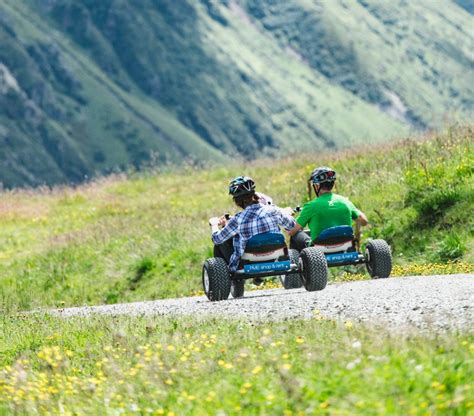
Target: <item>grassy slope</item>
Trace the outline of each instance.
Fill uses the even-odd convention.
[[[473,367],[474,339],[473,334],[422,334],[410,331],[392,334],[383,329],[325,320],[316,309],[310,320],[259,324],[237,321],[178,318],[102,317],[63,319],[37,314],[15,313],[14,308],[52,305],[64,299],[66,304],[173,296],[199,288],[199,267],[210,248],[206,218],[219,211],[232,210],[224,191],[228,179],[245,167],[237,164],[226,168],[140,176],[129,179],[113,177],[75,189],[5,192],[0,195],[2,234],[0,260],[2,307],[9,309],[0,316],[0,414],[145,414],[176,416],[181,414],[320,415],[467,415],[474,410]],[[331,164],[340,172],[340,189],[367,212],[374,226],[365,235],[384,236],[392,242],[397,264],[407,264],[449,253],[457,245],[449,242],[456,236],[468,247],[463,259],[472,264],[464,266],[472,272],[473,248],[472,219],[464,217],[472,205],[473,131],[468,129],[455,129],[426,141],[407,141],[396,146],[318,157],[318,163]],[[315,163],[315,154],[290,161],[260,162],[244,168],[259,181],[261,190],[271,194],[283,205],[304,200],[304,178]]]
[[[298,415],[466,415],[473,411],[474,401],[473,376],[474,338],[472,334],[423,335],[414,333],[392,335],[385,331],[355,326],[350,322],[324,321],[316,311],[313,319],[280,323],[253,324],[246,322],[189,319],[96,317],[87,319],[65,319],[37,316],[0,318],[0,414],[116,414],[169,415],[199,414]]]
[[[278,3],[245,1],[222,3],[161,1],[159,7],[151,0],[111,2],[71,1],[46,3],[34,0],[23,2],[4,0],[0,17],[0,59],[17,79],[22,92],[0,97],[0,168],[0,180],[6,185],[76,182],[99,171],[103,173],[147,163],[179,162],[188,157],[202,162],[226,160],[222,153],[239,153],[251,157],[298,150],[329,148],[406,134],[407,124],[386,115],[398,105],[384,95],[386,90],[398,95],[407,109],[406,119],[425,125],[436,125],[447,111],[468,119],[472,116],[472,71],[467,70],[472,60],[470,41],[465,29],[472,17],[449,2],[443,3],[443,16],[434,7],[393,2],[385,6],[378,3],[330,1],[320,7],[311,2],[296,0]],[[36,116],[31,115],[31,100],[35,105]]]
[[[344,89],[330,82],[319,73],[311,70],[306,63],[279,46],[270,36],[263,36],[256,24],[246,19],[243,9],[235,8],[223,9],[223,14],[228,20],[228,25],[223,26],[202,14],[200,21],[202,25],[200,31],[207,34],[208,50],[217,52],[217,58],[224,66],[237,68],[241,77],[245,77],[248,81],[236,85],[236,90],[245,89],[263,113],[271,116],[267,118],[260,118],[259,123],[275,130],[272,135],[278,146],[283,150],[296,152],[309,149],[324,149],[328,147],[346,147],[355,143],[369,143],[378,139],[380,131],[388,131],[387,139],[404,134],[408,131],[406,126],[384,114],[376,107],[351,94]],[[263,85],[261,89],[255,89],[255,85]],[[273,149],[266,148],[267,153]]]
[[[149,299],[187,295],[201,289],[200,270],[203,260],[212,255],[207,218],[234,209],[226,193],[228,179],[243,173],[254,176],[259,190],[271,194],[280,206],[304,203],[306,189],[305,180],[314,165],[331,165],[339,172],[338,192],[348,196],[368,215],[372,225],[364,230],[363,239],[370,237],[385,237],[393,247],[395,263],[401,266],[461,259],[468,263],[457,270],[472,272],[474,250],[472,217],[465,214],[472,208],[473,131],[468,128],[458,128],[424,141],[408,140],[398,145],[331,154],[311,154],[280,161],[263,161],[250,165],[233,164],[225,167],[202,170],[186,169],[178,173],[144,174],[130,178],[110,177],[75,189],[61,188],[52,190],[4,192],[0,194],[2,232],[0,236],[0,298],[3,309],[28,309],[49,305],[74,305]],[[420,273],[420,268],[412,268],[405,273]]]
[[[87,165],[81,167],[83,174],[94,174],[95,170],[108,171],[118,168],[124,169],[131,164],[138,166],[150,158],[151,152],[156,163],[171,162],[181,162],[186,157],[203,162],[211,160],[224,162],[226,159],[222,154],[176,120],[176,118],[159,104],[143,94],[135,87],[128,92],[111,80],[83,50],[55,30],[25,5],[17,2],[5,2],[2,7],[12,21],[17,37],[16,45],[19,49],[25,45],[43,44],[52,45],[58,49],[64,66],[73,74],[76,81],[82,86],[80,92],[85,104],[81,105],[73,101],[65,101],[65,107],[73,119],[63,119],[57,122],[48,118],[46,114],[42,114],[49,122],[57,127],[62,141],[71,142],[75,145],[75,152],[87,161]],[[58,174],[48,179],[46,172],[39,172],[37,178],[29,178],[26,183],[37,184],[46,182],[55,183],[74,178],[62,177]],[[39,163],[35,161],[36,148],[32,147],[30,153],[22,163],[28,170],[28,165]],[[23,183],[13,178],[3,177],[5,184],[10,185]],[[8,128],[12,124],[14,133],[15,118],[3,120]],[[4,157],[14,163],[15,159],[15,151]],[[38,81],[47,85],[51,81],[46,78]],[[93,160],[96,154],[101,154],[100,160]],[[24,152],[29,148],[29,144],[23,144]],[[36,63],[28,62],[32,67]]]
[[[273,3],[248,0],[242,2],[261,25],[283,45],[292,47],[313,67],[339,84],[372,102],[392,101],[387,93],[396,93],[408,112],[400,116],[425,125],[438,125],[447,116],[472,118],[473,104],[472,100],[474,77],[472,71],[464,72],[474,58],[472,52],[472,37],[469,33],[473,18],[452,5],[450,1],[411,3],[409,7],[401,1],[384,2],[374,1],[337,1],[317,3],[302,0],[291,3],[283,1]],[[459,91],[471,92],[462,98]]]

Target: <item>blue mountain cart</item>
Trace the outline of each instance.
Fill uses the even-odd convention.
[[[245,252],[241,258],[238,270],[231,274],[226,263],[222,258],[211,258],[205,261],[203,268],[202,276],[204,291],[209,300],[216,301],[227,299],[230,292],[234,298],[243,297],[245,280],[250,279],[278,276],[286,289],[302,287],[299,266],[299,254],[297,250],[288,249],[284,235],[280,233],[264,233],[252,237],[247,243]],[[315,290],[321,290],[325,288],[327,281],[327,276],[323,276],[311,286]]]
[[[234,298],[243,297],[245,280],[250,279],[278,276],[284,288],[289,289],[299,288],[303,286],[309,291],[320,291],[326,287],[328,278],[327,261],[322,251],[314,247],[307,247],[301,254],[296,250],[288,249],[283,233],[264,233],[252,237],[247,243],[245,252],[241,259],[238,270],[231,274],[226,263],[222,258],[211,258],[205,261],[203,268],[202,277],[204,291],[209,300],[213,301],[226,300],[231,293]]]
[[[369,240],[363,255],[358,248],[358,240],[354,235],[352,227],[348,226],[339,226],[324,230],[314,242],[313,246],[305,248],[299,254],[297,250],[288,249],[283,234],[279,233],[267,233],[256,235],[248,241],[245,252],[241,259],[238,270],[234,273],[230,272],[224,259],[215,257],[206,260],[203,267],[202,278],[204,291],[209,300],[218,301],[227,299],[231,293],[234,298],[243,297],[245,280],[266,277],[279,276],[284,288],[289,289],[304,287],[308,291],[320,291],[326,287],[328,278],[328,267],[360,264],[365,263],[369,274],[374,278],[388,278],[392,268],[391,248],[383,239]]]
[[[318,237],[313,243],[312,247],[317,249],[324,254],[328,267],[360,264],[365,263],[369,274],[373,278],[385,278],[389,277],[392,269],[392,261],[391,248],[385,240],[379,239],[369,240],[366,244],[366,249],[363,255],[359,249],[358,240],[354,235],[352,226],[335,226],[322,231]]]

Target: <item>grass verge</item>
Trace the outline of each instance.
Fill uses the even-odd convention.
[[[63,319],[39,315],[1,317],[0,325],[0,414],[138,414],[168,415],[195,414],[304,415],[308,414],[347,415],[416,415],[435,414],[466,415],[474,410],[473,367],[474,334],[423,335],[418,333],[392,333],[346,322],[324,321],[316,310],[313,319],[261,324],[240,321],[185,319],[176,318],[102,317]]]

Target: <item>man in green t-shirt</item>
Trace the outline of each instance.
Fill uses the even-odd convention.
[[[352,226],[352,221],[355,220],[361,225],[368,225],[367,217],[359,210],[346,198],[332,192],[336,179],[336,172],[330,168],[326,167],[319,167],[313,170],[309,180],[311,182],[316,195],[315,199],[305,204],[301,212],[296,221],[297,226],[288,233],[291,237],[290,247],[300,251],[314,242],[322,231],[328,228],[336,226],[347,225]],[[303,231],[304,227],[308,225],[310,230],[310,236]]]

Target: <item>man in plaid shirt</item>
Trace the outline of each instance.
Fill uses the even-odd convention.
[[[214,256],[224,258],[229,265],[230,272],[234,272],[238,269],[239,261],[245,250],[246,245],[249,239],[258,234],[270,232],[279,233],[281,226],[288,231],[292,229],[296,226],[295,220],[286,211],[271,205],[263,205],[255,191],[255,183],[251,178],[245,177],[238,177],[230,183],[229,192],[233,197],[235,203],[243,209],[243,210],[227,221],[224,217],[220,218],[213,218],[209,221],[212,228],[212,239],[215,245]],[[219,226],[225,227],[219,231]]]

